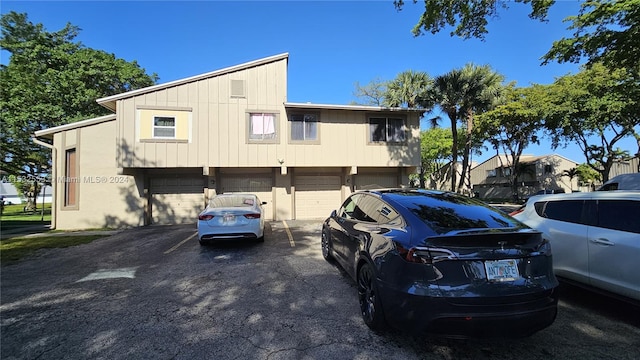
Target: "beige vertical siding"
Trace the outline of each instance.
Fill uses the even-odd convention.
[[[118,158],[118,167],[129,168],[182,167],[268,167],[279,166],[278,159],[284,159],[287,167],[306,166],[419,166],[419,120],[417,113],[406,114],[410,141],[403,145],[369,144],[368,116],[373,114],[362,111],[332,110],[314,110],[320,113],[319,131],[320,139],[319,144],[290,144],[287,111],[284,106],[286,99],[286,58],[267,64],[192,82],[117,101],[117,126],[119,143],[126,149]],[[136,141],[141,131],[137,126],[136,112],[139,107],[164,109],[172,107],[192,108],[191,140],[187,143],[164,141],[160,142]],[[279,142],[275,144],[247,143],[247,111],[275,112],[279,114]],[[230,97],[231,80],[244,80],[246,97]]]

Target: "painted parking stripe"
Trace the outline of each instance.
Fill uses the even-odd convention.
[[[196,232],[190,236],[174,246],[168,250],[164,252],[164,254],[168,254],[174,251],[183,244],[195,237],[197,234],[197,232]]]
[[[283,221],[283,224],[284,226],[289,239],[289,242],[291,247],[295,247],[295,243],[291,232],[286,221]]]

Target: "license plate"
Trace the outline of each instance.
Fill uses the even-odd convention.
[[[235,216],[233,215],[224,215],[223,218],[223,223],[225,224],[230,223],[235,221]]]
[[[518,278],[519,274],[516,260],[512,259],[505,260],[485,261],[485,268],[488,281],[512,281]]]

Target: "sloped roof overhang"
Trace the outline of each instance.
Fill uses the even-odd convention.
[[[152,86],[131,91],[102,98],[96,100],[97,103],[110,110],[116,112],[116,101],[156,91],[189,83],[214,77],[258,66],[288,58],[289,54],[285,53],[276,55],[252,61],[229,67],[198,75],[165,83]]]

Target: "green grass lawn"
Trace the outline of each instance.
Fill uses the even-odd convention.
[[[42,204],[38,204],[38,209],[33,212],[27,212],[23,211],[24,205],[19,204],[13,205],[5,205],[0,220],[0,231],[5,230],[9,230],[21,227],[50,224],[51,220],[51,204],[44,203],[44,217],[42,213]]]
[[[82,244],[89,243],[95,240],[110,235],[87,235],[67,236],[61,235],[59,236],[23,237],[0,240],[0,264],[6,265],[19,260],[39,249],[48,248],[63,248]]]

